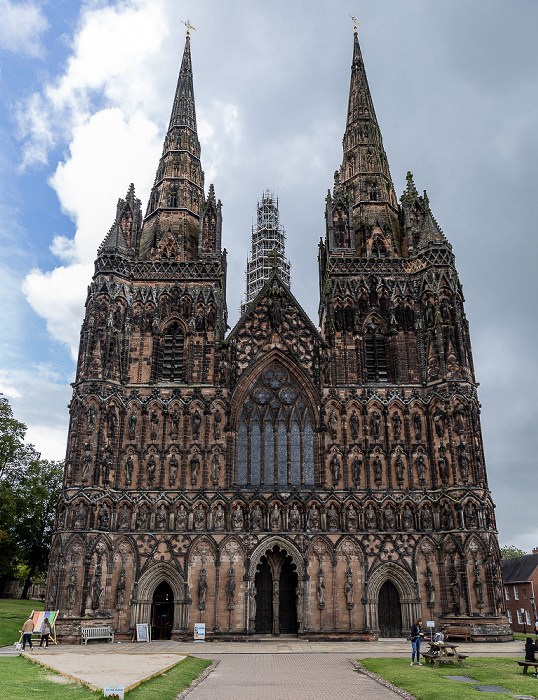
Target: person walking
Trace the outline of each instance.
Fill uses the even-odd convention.
[[[412,657],[411,666],[415,665],[415,654],[416,656],[416,665],[423,666],[420,662],[420,651],[421,639],[424,635],[421,628],[422,623],[422,619],[417,619],[413,625],[412,625],[410,637],[409,638],[412,644]]]
[[[29,617],[24,624],[21,631],[23,636],[22,645],[23,643],[22,649],[24,652],[26,643],[28,643],[31,651],[33,650],[32,639],[32,634],[34,629],[33,618]]]
[[[51,626],[48,617],[45,617],[43,622],[41,634],[41,639],[39,645],[40,649],[45,641],[45,648],[48,648],[49,638],[51,631]]]

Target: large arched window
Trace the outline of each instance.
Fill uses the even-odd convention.
[[[368,327],[364,336],[364,342],[366,366],[366,379],[370,382],[388,382],[388,377],[387,352],[385,338],[380,331],[380,327],[373,321]]]
[[[162,377],[163,381],[178,382],[182,381],[183,375],[183,362],[184,336],[180,324],[176,322],[167,328],[164,335],[163,342],[163,354]]]
[[[314,484],[314,434],[313,417],[301,389],[281,365],[273,362],[257,380],[246,398],[240,415],[238,429],[237,472],[237,483],[241,485],[264,486],[310,485]]]

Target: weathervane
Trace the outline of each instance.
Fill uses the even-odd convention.
[[[188,20],[181,22],[186,26],[187,30],[187,35],[188,37],[190,33],[190,29],[191,30],[197,31],[196,30],[190,23],[190,20]]]
[[[354,30],[355,34],[357,32],[357,28],[359,25],[359,24],[355,17],[350,15],[349,15],[352,20],[354,24]]]

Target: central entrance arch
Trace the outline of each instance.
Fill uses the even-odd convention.
[[[303,590],[304,582],[304,565],[298,552],[293,545],[278,537],[271,537],[254,552],[251,560],[250,579],[250,591],[249,632],[260,634],[296,634],[301,632],[304,600]]]
[[[152,612],[152,631],[151,638],[155,640],[167,640],[171,639],[173,626],[174,606],[174,598],[172,589],[166,581],[162,581],[156,588],[153,595]]]
[[[382,586],[379,593],[378,606],[378,616],[380,632],[380,637],[387,638],[397,638],[401,636],[402,630],[402,620],[400,600],[397,588],[390,581],[386,581]]]

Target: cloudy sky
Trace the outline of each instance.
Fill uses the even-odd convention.
[[[223,243],[229,252],[228,299],[231,324],[235,323],[244,286],[244,269],[256,203],[265,187],[278,195],[292,266],[292,289],[315,323],[317,319],[317,244],[324,231],[324,198],[341,161],[354,28],[348,15],[357,15],[363,55],[397,193],[403,191],[407,169],[413,171],[418,189],[428,191],[433,212],[453,246],[464,287],[480,395],[487,462],[502,544],[514,543],[527,550],[538,545],[536,516],[537,388],[536,260],[538,251],[535,206],[538,183],[538,58],[535,35],[538,19],[536,0],[452,0],[442,3],[431,0],[273,0],[270,4],[251,0],[144,0],[97,2],[0,0],[0,92],[4,106],[0,113],[0,389],[10,400],[17,417],[28,424],[28,437],[47,458],[64,458],[69,402],[83,308],[96,250],[114,219],[116,201],[133,181],[145,208],[171,106],[184,43],[184,20],[189,19],[197,31],[192,33],[192,54],[198,122],[207,187],[211,181],[223,203]]]

